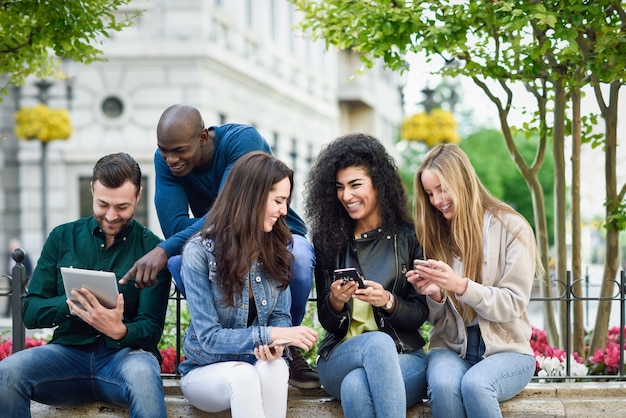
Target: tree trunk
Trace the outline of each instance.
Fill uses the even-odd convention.
[[[594,83],[595,92],[605,123],[605,172],[606,194],[606,235],[604,269],[603,279],[599,296],[606,299],[614,297],[615,283],[619,262],[619,229],[611,219],[612,216],[618,213],[619,201],[617,191],[616,168],[617,134],[616,136],[618,105],[618,100],[620,81],[610,83],[609,96],[609,106],[605,105],[598,81]],[[612,300],[601,300],[599,303],[589,351],[589,355],[593,355],[596,350],[605,348],[611,309]]]
[[[554,81],[554,111],[553,144],[555,181],[554,188],[555,212],[555,241],[556,253],[555,276],[557,287],[557,296],[561,297],[565,292],[567,261],[566,230],[566,193],[564,143],[565,131],[565,109],[566,101],[563,78],[559,78]],[[559,343],[562,348],[566,346],[566,304],[560,301],[559,304],[559,311],[561,338]]]
[[[573,305],[573,327],[572,342],[573,352],[577,352],[581,357],[585,358],[585,334],[583,310],[583,301],[579,299],[583,297],[582,288],[581,232],[580,191],[580,166],[581,144],[581,96],[579,87],[574,87],[571,95],[572,107],[572,151],[571,162],[572,166],[571,181],[571,211],[572,239],[571,250],[572,276],[573,280],[572,285],[572,293],[575,298]]]
[[[508,114],[510,106],[510,102],[504,107],[500,100],[483,81],[476,77],[472,77],[475,84],[482,89],[496,106],[505,143],[510,156],[529,188],[531,194],[535,224],[535,234],[540,255],[545,271],[549,272],[549,246],[545,208],[545,201],[542,186],[538,179],[537,174],[543,164],[547,142],[546,103],[545,95],[534,90],[533,94],[537,101],[540,112],[540,132],[539,143],[535,157],[531,167],[528,166],[516,147],[508,120]],[[548,335],[549,341],[558,341],[558,334],[552,301],[546,300],[544,304],[544,327]],[[551,284],[548,272],[541,284],[542,298],[552,298]],[[508,91],[508,101],[512,100],[512,93],[505,84],[501,83],[502,87]],[[532,89],[531,85],[526,87]]]

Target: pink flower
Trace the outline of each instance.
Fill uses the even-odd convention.
[[[12,348],[12,339],[7,339],[5,340],[0,340],[0,361],[9,356],[13,353]],[[25,348],[29,348],[42,345],[46,343],[44,339],[37,339],[29,337],[25,337]]]
[[[613,327],[608,330],[607,339],[607,344],[609,343],[613,343],[618,344],[619,342],[620,335],[620,331],[619,327]],[[624,328],[624,333],[626,336],[626,325]],[[624,348],[625,350],[626,348],[626,344]]]
[[[543,330],[533,327],[531,335],[530,343],[533,350],[536,362],[536,367],[535,376],[548,376],[555,375],[556,370],[565,370],[566,352],[558,347],[550,346],[548,342],[547,333]],[[578,364],[582,364],[583,360],[578,353],[573,353],[570,358],[570,362],[572,359]],[[584,371],[581,367],[577,367],[577,376],[582,373],[586,374],[586,367]]]
[[[2,360],[12,354],[12,344],[10,340],[0,343],[0,360]]]

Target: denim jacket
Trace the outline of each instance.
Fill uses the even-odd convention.
[[[223,302],[224,295],[223,288],[219,283],[213,241],[199,236],[195,236],[185,245],[182,255],[181,277],[185,284],[186,294],[191,320],[183,341],[183,349],[185,360],[179,367],[179,371],[184,375],[196,367],[226,361],[244,361],[252,364],[256,362],[254,355],[254,348],[259,345],[271,343],[270,332],[272,326],[291,327],[291,293],[280,288],[280,283],[265,274],[262,263],[258,261],[254,262],[247,276],[250,286],[244,286],[242,293],[234,296],[234,307]],[[253,292],[257,310],[257,315],[251,326],[247,326],[249,307],[249,288]]]

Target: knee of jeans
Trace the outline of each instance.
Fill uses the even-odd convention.
[[[461,392],[465,398],[465,396],[476,396],[479,394],[483,394],[491,391],[495,393],[495,389],[493,385],[494,382],[490,381],[485,378],[484,374],[480,373],[473,373],[471,368],[464,376],[461,382]]]
[[[151,354],[142,350],[138,350],[136,351],[131,351],[129,355],[128,360],[124,362],[123,368],[123,372],[126,380],[132,384],[134,383],[140,386],[147,386],[151,383],[162,385],[162,381],[160,375],[160,367],[158,362],[155,357]]]
[[[371,394],[369,392],[369,387],[366,374],[364,368],[356,368],[349,372],[344,378],[341,383],[341,398],[342,402],[353,400],[362,400],[367,397],[371,398]]]
[[[397,354],[396,346],[394,340],[387,334],[383,332],[369,332],[371,333],[362,334],[366,336],[367,340],[362,346],[362,349],[373,350],[376,355],[383,355],[382,353],[391,353]]]
[[[14,370],[15,369],[11,367],[7,367],[7,366],[4,362],[0,362],[0,387],[5,388],[11,385],[11,382],[14,380],[13,377],[15,375]],[[6,367],[1,367],[4,366]]]
[[[7,357],[0,362],[0,387],[5,387],[21,380],[29,373],[30,362],[26,353],[19,352]]]
[[[434,393],[449,394],[460,394],[461,382],[451,377],[451,375],[447,373],[431,373],[427,373],[428,389],[429,396],[432,390]]]

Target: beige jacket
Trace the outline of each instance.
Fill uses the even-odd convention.
[[[534,234],[528,223],[520,217],[509,214],[502,214],[504,224],[488,211],[485,215],[483,278],[482,285],[468,279],[468,287],[463,296],[457,296],[459,301],[473,308],[477,314],[479,327],[485,344],[485,357],[498,352],[513,352],[534,355],[530,345],[531,325],[526,310],[530,297],[535,274],[536,262],[536,253],[528,248],[534,248]],[[430,311],[428,320],[433,326],[429,339],[429,349],[446,348],[456,351],[464,359],[466,354],[466,326],[462,318],[450,299],[445,297],[440,304],[427,296]]]

